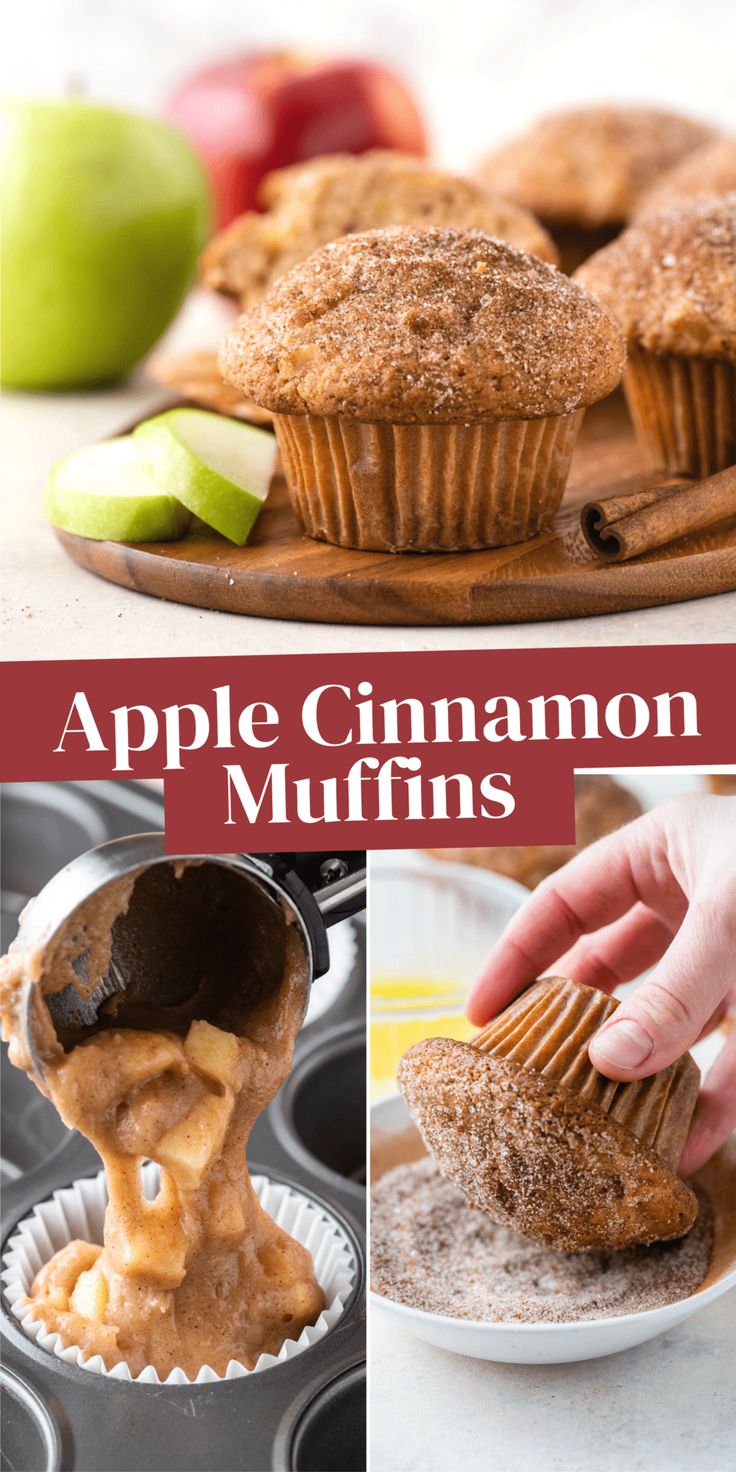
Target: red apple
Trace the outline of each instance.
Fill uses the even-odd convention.
[[[267,171],[325,153],[344,152],[360,153],[379,146],[419,154],[426,154],[427,138],[418,108],[406,86],[382,65],[363,60],[313,58],[290,53],[253,52],[201,69],[181,84],[168,105],[168,115],[191,140],[210,173],[217,202],[219,229],[244,210],[257,207],[258,184]]]

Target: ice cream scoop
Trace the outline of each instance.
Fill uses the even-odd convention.
[[[327,970],[329,963],[327,927],[363,908],[366,882],[365,855],[316,853],[203,855],[166,854],[164,834],[153,833],[118,839],[88,851],[59,871],[24,911],[11,955],[16,997],[21,1033],[34,1073],[42,1079],[45,1061],[108,1026],[182,1031],[199,1018],[239,1032],[239,1020],[275,990],[283,975],[288,926],[297,926],[304,951],[308,984]]]

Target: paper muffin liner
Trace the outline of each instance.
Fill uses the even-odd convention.
[[[148,1384],[203,1384],[255,1374],[290,1360],[309,1349],[334,1327],[342,1315],[356,1278],[357,1268],[353,1246],[338,1219],[329,1210],[292,1187],[258,1175],[251,1178],[259,1202],[275,1222],[311,1252],[316,1278],[325,1295],[326,1305],[314,1326],[305,1327],[298,1339],[285,1340],[278,1355],[262,1354],[251,1371],[238,1360],[231,1360],[223,1377],[205,1364],[193,1379],[176,1366],[162,1382],[153,1365],[134,1376],[124,1361],[107,1370],[101,1355],[86,1356],[79,1346],[64,1346],[59,1332],[48,1330],[41,1321],[32,1317],[25,1299],[40,1268],[68,1242],[78,1238],[102,1244],[107,1195],[104,1171],[93,1177],[79,1179],[35,1207],[19,1224],[9,1240],[3,1258],[2,1280],[6,1299],[13,1314],[28,1337],[57,1358],[97,1374]],[[159,1168],[148,1162],[143,1168],[144,1193],[152,1199],[158,1190]]]
[[[673,472],[704,478],[736,463],[736,363],[724,360],[652,354],[637,350],[629,355],[624,378],[626,397],[639,441],[651,460]]]
[[[701,1073],[689,1054],[649,1078],[630,1082],[610,1081],[595,1069],[588,1057],[588,1046],[593,1036],[616,1010],[620,1002],[597,990],[560,978],[543,978],[518,997],[471,1041],[475,1048],[537,1072],[561,1084],[585,1102],[612,1117],[643,1145],[654,1151],[666,1167],[676,1171],[696,1103]]]
[[[584,410],[567,415],[533,420],[504,420],[432,425],[356,421],[348,418],[308,415],[276,416],[275,426],[292,503],[305,531],[314,538],[357,549],[391,551],[450,551],[488,548],[524,541],[549,527],[564,493],[574,447]]]
[[[592,255],[613,241],[624,227],[624,221],[613,225],[591,226],[546,222],[557,248],[560,258],[559,268],[564,274],[572,276],[582,263]]]

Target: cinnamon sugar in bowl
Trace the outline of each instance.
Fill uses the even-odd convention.
[[[224,378],[273,414],[293,505],[308,535],[343,546],[388,551],[460,550],[504,545],[524,540],[549,527],[563,495],[574,445],[585,407],[609,393],[619,381],[624,365],[624,343],[613,317],[584,290],[541,261],[476,230],[396,228],[352,235],[325,247],[275,282],[263,301],[237,321],[220,354]]]
[[[577,1362],[621,1352],[669,1331],[736,1286],[736,1135],[697,1175],[692,1184],[703,1206],[692,1232],[677,1241],[610,1252],[563,1253],[501,1227],[465,1201],[461,1188],[444,1178],[426,1152],[403,1098],[396,1094],[373,1105],[371,1113],[371,1311],[419,1339],[444,1350],[488,1361],[536,1365]],[[695,1045],[697,1055],[711,1053],[707,1045]]]

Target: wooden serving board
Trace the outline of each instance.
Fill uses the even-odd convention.
[[[277,477],[248,544],[239,549],[197,522],[179,542],[141,545],[93,541],[63,532],[56,533],[67,554],[79,565],[121,587],[199,607],[269,618],[369,625],[433,625],[509,623],[577,617],[646,608],[736,589],[736,522],[724,523],[627,563],[608,566],[597,561],[586,546],[578,522],[582,502],[657,482],[642,465],[622,398],[616,395],[586,415],[565,498],[552,531],[525,543],[489,551],[435,554],[390,554],[340,549],[304,536],[292,511],[283,479]]]

